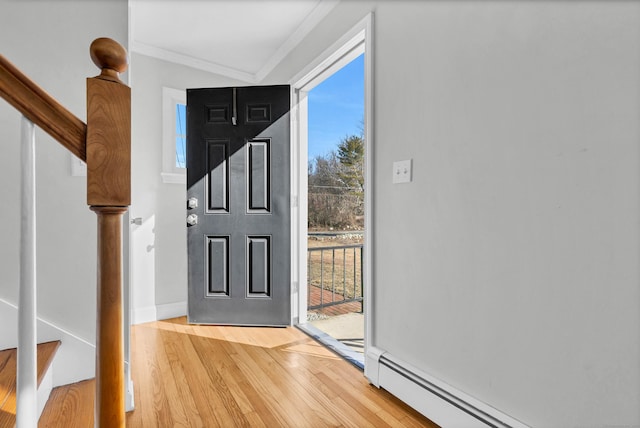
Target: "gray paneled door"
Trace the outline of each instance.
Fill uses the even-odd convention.
[[[188,277],[188,318],[191,323],[276,326],[290,325],[290,110],[290,86],[275,86],[201,89],[187,90],[187,199]]]

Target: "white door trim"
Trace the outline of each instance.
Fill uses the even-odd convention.
[[[364,52],[365,84],[364,134],[365,140],[365,243],[363,257],[363,266],[365,330],[365,356],[368,347],[373,345],[372,300],[373,281],[372,272],[374,237],[373,232],[373,199],[374,193],[373,170],[374,143],[373,114],[373,13],[370,13],[291,80],[292,102],[291,126],[292,132],[291,157],[292,163],[291,171],[292,209],[291,215],[292,263],[292,324],[306,323],[307,281],[307,243],[306,239],[307,227],[307,200],[306,196],[308,151],[307,130],[307,96],[308,92],[336,71]]]

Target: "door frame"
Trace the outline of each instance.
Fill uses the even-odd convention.
[[[291,231],[292,325],[305,324],[307,315],[307,219],[308,149],[307,127],[308,110],[307,95],[309,91],[338,70],[364,52],[364,79],[365,85],[364,96],[365,184],[365,213],[364,224],[365,244],[363,252],[363,277],[365,330],[364,328],[365,356],[368,347],[372,345],[372,315],[373,303],[372,294],[374,283],[372,274],[374,241],[373,224],[373,202],[374,194],[373,167],[374,154],[373,97],[374,82],[373,75],[373,12],[360,21],[291,80],[291,176],[292,207],[291,218]]]

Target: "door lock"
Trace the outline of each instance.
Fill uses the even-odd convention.
[[[198,222],[198,216],[195,214],[191,214],[187,216],[187,223],[189,226],[193,226],[197,224]]]
[[[189,209],[193,209],[198,207],[198,200],[196,197],[192,197],[188,199],[187,204],[187,205]]]

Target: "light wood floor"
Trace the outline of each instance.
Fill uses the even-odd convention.
[[[295,328],[260,328],[187,325],[184,317],[134,326],[132,332],[132,371],[135,388],[135,410],[127,415],[127,426],[132,427],[311,427],[337,426],[360,427],[438,427],[386,392],[371,386],[360,371]],[[41,420],[40,426],[90,427],[94,422],[75,413],[92,404],[78,402],[90,395],[85,384],[78,384],[73,393],[65,392],[69,399],[62,407],[69,418],[59,412],[55,419]]]

